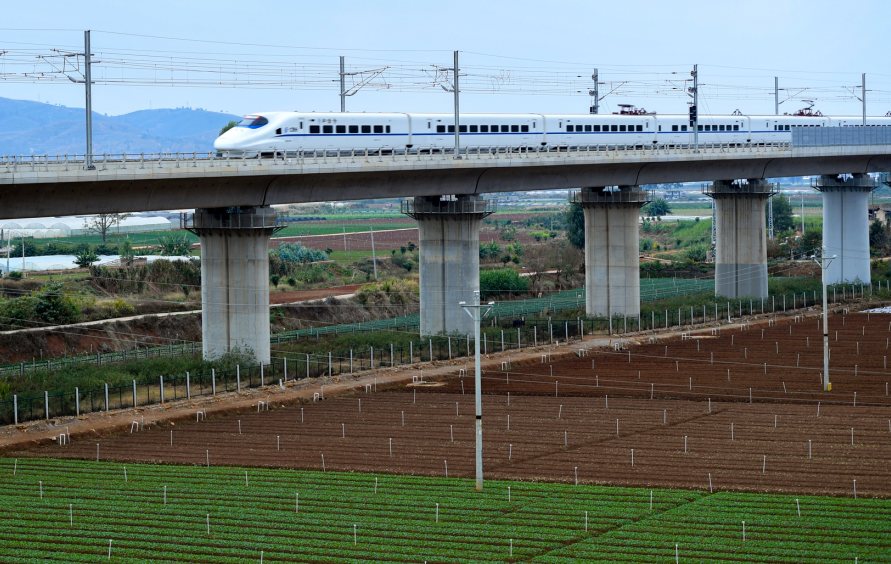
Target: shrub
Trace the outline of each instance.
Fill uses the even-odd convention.
[[[529,291],[529,279],[520,276],[516,270],[504,268],[500,269],[484,270],[480,272],[480,281],[481,299],[487,299],[498,296],[505,295],[518,295]]]

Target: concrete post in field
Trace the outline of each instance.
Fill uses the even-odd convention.
[[[45,419],[49,421],[49,408],[48,391],[45,391]]]
[[[17,395],[13,395],[13,402],[14,420],[14,424],[18,426],[18,408]]]
[[[571,202],[581,205],[584,209],[585,227],[586,311],[588,315],[605,317],[622,316],[638,316],[640,309],[639,239],[639,217],[641,207],[653,199],[653,192],[641,190],[639,186],[620,186],[609,190],[603,187],[586,188],[571,194]]]
[[[203,357],[210,360],[219,358],[231,350],[239,350],[251,354],[261,363],[270,363],[269,286],[268,242],[271,236],[282,227],[274,210],[269,206],[198,209],[190,219],[183,222],[184,227],[199,237],[201,242],[202,316]]]
[[[104,387],[105,395],[105,411],[108,412],[109,410],[109,387],[107,383],[105,383],[105,389]]]
[[[136,407],[137,405],[137,386],[135,378],[132,382],[133,386],[133,406]]]
[[[186,373],[186,381],[187,395],[187,399],[191,399],[190,380],[190,375],[188,371]]]
[[[830,285],[858,280],[865,283],[871,281],[868,210],[868,194],[877,187],[877,181],[864,174],[855,174],[846,178],[833,175],[826,175],[812,179],[812,187],[823,194],[823,239],[824,255],[829,256],[837,255],[826,271],[826,283]]]
[[[75,386],[75,400],[76,416],[80,416],[80,407],[79,388]]]
[[[160,375],[159,380],[160,378],[160,403],[164,403],[165,402],[164,393],[164,388],[163,375]]]
[[[716,214],[716,250],[715,295],[731,298],[744,297],[762,298],[768,296],[767,271],[767,243],[766,208],[767,200],[777,193],[777,185],[758,179],[751,179],[746,182],[722,180],[702,186],[702,192],[715,200]]]
[[[420,197],[402,201],[402,212],[418,221],[420,248],[419,268],[420,302],[420,335],[434,335],[442,333],[458,333],[468,335],[473,333],[473,322],[456,304],[460,302],[472,302],[473,290],[479,286],[479,230],[483,219],[495,211],[496,200],[485,200],[479,195]]]

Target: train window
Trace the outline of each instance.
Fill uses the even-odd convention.
[[[301,120],[299,123],[299,128],[302,129],[303,129],[303,123]]]
[[[600,130],[600,125],[594,125],[593,124],[592,129],[594,132],[599,132]]]
[[[437,133],[445,133],[446,131],[446,126],[444,125],[437,125]]]
[[[687,127],[689,126],[686,125],[682,125],[681,127],[681,131],[687,131]]]
[[[328,134],[333,133],[333,126],[329,125],[324,125],[323,128],[323,133]]]
[[[348,130],[350,134],[359,133],[359,126],[357,125],[350,125]]]
[[[712,126],[710,125],[705,125],[705,131],[710,131],[712,130]]]
[[[519,133],[519,126],[517,125],[511,125],[511,132],[517,133],[518,131]]]
[[[616,125],[611,125],[610,127],[612,132],[614,132],[618,131],[618,126]]]
[[[720,131],[724,131],[725,130],[725,126],[723,125],[719,125],[718,127]]]
[[[477,125],[470,125],[469,127],[469,131],[473,133],[477,133],[479,128],[479,126]]]
[[[679,126],[677,125],[672,125],[672,131],[679,131]]]
[[[703,125],[697,125],[698,132],[699,131],[703,131]]]
[[[480,132],[484,133],[488,133],[489,131],[489,126],[487,125],[481,125],[480,128]]]
[[[501,125],[500,128],[501,132],[504,133],[508,133],[509,131],[509,126],[507,125]]]
[[[468,132],[468,128],[467,125],[459,125],[459,133],[466,133]]]
[[[785,131],[790,131],[790,125],[785,125]]]
[[[584,128],[585,132],[591,132],[592,130],[592,126],[590,125],[585,125]]]
[[[320,126],[316,125],[310,125],[309,129],[311,134],[316,134],[320,133]]]
[[[373,132],[377,134],[378,133],[382,133],[384,132],[383,127],[382,125],[374,125],[373,128]]]
[[[281,127],[276,129],[276,134],[279,135],[281,135],[282,131]]]
[[[573,132],[574,130],[574,126],[572,125],[567,125],[566,127],[566,131],[569,132]]]
[[[643,131],[643,126],[641,125],[637,125],[636,127],[636,131],[641,132]]]
[[[336,133],[346,133],[346,126],[344,125],[337,125],[336,128]]]
[[[244,117],[236,126],[242,127],[257,128],[262,126],[268,124],[268,119],[262,116],[256,115],[249,115]]]
[[[529,126],[527,125],[522,125],[521,128],[521,132],[529,132]]]
[[[361,128],[361,133],[365,133],[366,134],[371,133],[371,126],[369,125],[362,125]]]
[[[627,128],[626,125],[620,125],[619,127],[619,131],[621,132],[625,132]]]
[[[391,133],[391,127],[392,126],[388,125],[386,127],[386,133]]]
[[[739,125],[734,125],[733,128],[734,131],[739,131]]]

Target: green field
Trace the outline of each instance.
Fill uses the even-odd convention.
[[[13,459],[0,460],[0,469],[5,477],[0,486],[0,560],[7,562],[106,562],[111,540],[111,562],[186,562],[251,563],[262,562],[532,562],[536,563],[629,562],[674,562],[676,545],[680,562],[746,561],[751,562],[887,562],[891,557],[891,500],[799,496],[800,518],[794,496],[587,486],[530,482],[487,481],[483,492],[475,492],[472,480],[376,474],[298,471],[255,468],[125,464],[116,463],[22,458],[13,477]],[[742,539],[741,521],[746,521],[746,541]]]

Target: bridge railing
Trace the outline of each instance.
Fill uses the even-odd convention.
[[[400,148],[368,149],[277,151],[252,155],[226,155],[212,152],[116,154],[106,153],[93,155],[92,160],[95,170],[91,174],[108,170],[177,169],[231,167],[260,167],[317,165],[343,163],[453,160],[455,150],[435,147],[414,147],[410,149]],[[677,155],[743,154],[772,150],[790,150],[794,144],[790,142],[767,143],[703,143],[696,148],[691,144],[609,145],[590,145],[517,147],[509,146],[474,146],[461,148],[462,158],[469,160],[491,160],[537,158],[602,157]],[[0,155],[0,173],[80,171],[85,167],[85,154]]]

